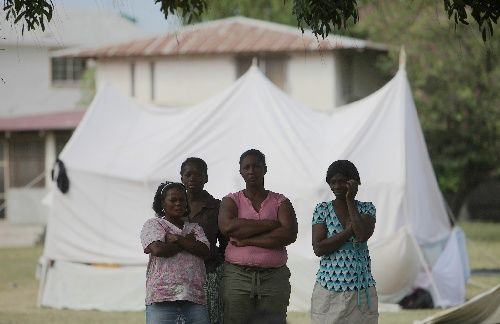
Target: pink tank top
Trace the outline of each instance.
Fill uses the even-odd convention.
[[[280,267],[286,264],[287,258],[286,248],[276,249],[270,249],[252,246],[238,247],[232,244],[228,244],[225,253],[225,260],[230,263],[245,266],[268,268],[275,268]],[[269,191],[268,195],[262,203],[259,213],[254,208],[250,200],[244,195],[243,190],[235,193],[231,193],[226,196],[234,201],[238,209],[238,218],[259,220],[260,219],[277,220],[278,210],[281,203],[288,199],[283,195]]]

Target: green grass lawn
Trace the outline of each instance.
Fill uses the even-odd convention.
[[[80,324],[118,323],[122,324],[135,323],[144,323],[144,314],[140,312],[109,312],[87,311],[57,310],[36,307],[36,302],[38,291],[38,282],[35,278],[35,268],[37,260],[42,252],[42,246],[30,248],[6,248],[0,249],[0,324],[63,324],[71,323]],[[500,223],[463,223],[462,227],[467,234],[469,254],[472,269],[485,268],[500,268]],[[415,320],[425,318],[440,310],[420,310],[418,311],[403,311],[395,313],[381,313],[379,322],[384,324],[411,323]],[[467,298],[474,296],[500,283],[500,275],[474,275],[467,286]],[[290,324],[310,323],[308,313],[290,313],[288,317]]]

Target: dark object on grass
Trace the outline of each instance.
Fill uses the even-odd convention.
[[[416,288],[413,292],[402,299],[398,304],[404,309],[425,309],[434,308],[433,300],[431,294],[427,290],[420,288]]]

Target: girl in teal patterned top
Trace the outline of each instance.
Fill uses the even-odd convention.
[[[316,282],[312,296],[311,317],[313,323],[378,323],[378,301],[375,283],[371,273],[370,257],[366,242],[374,232],[376,208],[371,202],[362,202],[355,200],[358,188],[361,182],[358,171],[352,162],[345,160],[334,161],[329,167],[325,179],[335,196],[335,200],[319,203],[314,210],[312,224],[312,243],[315,254],[321,257],[320,267],[317,273]]]

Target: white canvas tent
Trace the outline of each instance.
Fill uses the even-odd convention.
[[[154,192],[159,182],[166,180],[179,180],[180,164],[189,156],[203,157],[209,167],[209,180],[206,189],[218,198],[243,188],[244,183],[238,172],[238,160],[241,153],[250,148],[261,149],[266,155],[268,169],[266,188],[284,193],[294,205],[299,220],[299,238],[288,249],[292,288],[290,310],[309,311],[311,294],[318,262],[311,249],[311,214],[316,203],[333,197],[324,179],[328,164],[337,159],[349,159],[357,165],[362,181],[357,198],[364,201],[373,201],[377,208],[376,232],[369,242],[373,257],[373,269],[382,301],[395,302],[419,283],[430,289],[437,305],[443,306],[463,302],[465,277],[468,267],[463,246],[452,232],[423,138],[404,68],[383,88],[364,99],[338,109],[332,115],[316,112],[294,101],[265,78],[257,68],[253,67],[228,90],[207,101],[188,108],[163,109],[155,107],[145,107],[107,87],[100,90],[84,118],[59,157],[65,162],[71,185],[68,195],[54,189],[52,209],[48,224],[43,261],[56,260],[52,263],[43,262],[39,300],[41,305],[59,308],[117,310],[143,310],[146,256],[142,252],[139,239],[140,228],[146,219],[153,216],[151,206]],[[443,253],[446,243],[455,242],[447,254]],[[447,259],[442,268],[436,268],[444,254]]]

